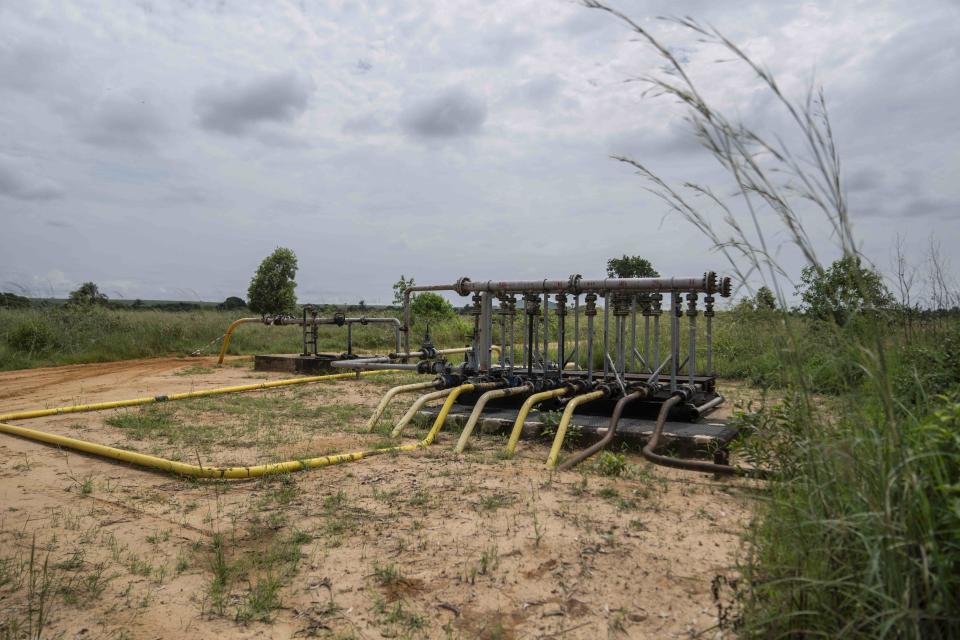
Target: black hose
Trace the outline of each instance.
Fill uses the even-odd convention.
[[[671,397],[664,402],[658,415],[655,428],[653,433],[642,451],[643,457],[654,464],[678,469],[717,474],[746,476],[758,479],[771,479],[776,475],[771,472],[760,469],[748,469],[703,461],[691,460],[684,460],[654,453],[657,446],[668,415],[671,408],[683,400],[682,396],[678,394]]]

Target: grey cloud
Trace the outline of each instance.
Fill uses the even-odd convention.
[[[614,155],[624,155],[644,163],[649,162],[654,159],[667,157],[707,153],[694,133],[687,128],[683,122],[674,121],[666,127],[661,129],[636,129],[611,136],[606,140],[607,152]]]
[[[908,220],[926,216],[933,216],[942,219],[956,219],[960,214],[960,202],[945,197],[927,196],[917,198],[909,199],[897,214],[903,218]]]
[[[519,86],[516,91],[517,98],[524,104],[532,106],[538,106],[549,102],[559,95],[562,82],[558,76],[554,74],[547,74],[530,79]]]
[[[26,93],[30,93],[43,88],[45,77],[54,70],[57,64],[64,56],[62,50],[54,46],[39,42],[30,42],[26,44],[11,46],[0,51],[0,88],[10,89]]]
[[[0,195],[16,199],[30,201],[36,201],[53,199],[62,196],[63,190],[59,185],[47,179],[31,175],[19,169],[10,162],[0,158]]]
[[[262,77],[241,85],[230,83],[202,89],[197,95],[194,107],[202,128],[231,135],[242,135],[258,124],[269,122],[283,123],[293,121],[307,109],[313,86],[293,72]]]
[[[136,150],[153,148],[158,139],[168,130],[166,123],[154,107],[146,99],[120,98],[101,104],[85,123],[86,130],[82,136],[83,140],[96,146]]]
[[[447,90],[436,96],[410,104],[400,116],[401,127],[409,134],[425,138],[450,138],[470,135],[479,131],[486,119],[487,114],[486,101],[481,97],[473,94],[462,88],[456,87]]]
[[[884,174],[875,168],[863,167],[851,172],[850,172],[845,181],[845,185],[848,192],[852,193],[863,192],[871,192],[884,186]]]

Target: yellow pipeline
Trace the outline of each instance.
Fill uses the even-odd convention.
[[[230,324],[224,336],[217,364],[222,365],[226,353],[231,340],[232,335],[234,331],[240,324],[256,322],[262,322],[262,318],[241,318]]]
[[[604,397],[607,392],[600,390],[576,396],[569,400],[562,415],[552,447],[548,457],[546,465],[551,468],[556,466],[559,455],[568,425],[577,406]]]
[[[122,461],[140,466],[198,478],[242,479],[316,468],[349,462],[384,453],[415,450],[424,446],[421,441],[415,444],[326,456],[302,460],[292,460],[283,462],[245,467],[208,467],[184,463],[80,440],[7,424],[0,423],[0,432],[6,433],[103,457]]]
[[[522,386],[503,389],[495,389],[484,394],[478,399],[470,416],[462,431],[455,449],[458,454],[464,451],[471,434],[483,410],[488,402],[492,399],[517,395],[530,392],[532,388],[528,383]]]
[[[86,412],[150,404],[167,401],[172,401],[238,392],[249,391],[331,380],[353,378],[358,375],[362,376],[397,372],[386,370],[379,370],[370,372],[333,374],[295,378],[245,385],[223,387],[206,390],[145,397],[131,399],[90,404],[69,406],[4,414],[0,414],[0,421],[25,419],[72,413]]]
[[[429,401],[447,397],[454,390],[450,388],[429,393],[422,396],[416,400],[398,422],[391,433],[391,437],[397,437],[401,435],[405,427],[413,418],[420,409]]]
[[[569,392],[565,386],[557,389],[542,392],[534,394],[527,398],[520,410],[517,417],[506,448],[506,453],[508,457],[512,457],[521,434],[526,417],[533,406],[545,400],[560,397]]]
[[[157,470],[200,478],[243,479],[335,465],[386,453],[411,451],[430,446],[441,428],[453,402],[460,393],[472,389],[475,385],[467,384],[447,391],[453,396],[445,406],[427,437],[417,443],[320,457],[244,467],[207,467],[180,462],[8,424],[0,423],[0,432]],[[9,420],[106,409],[244,391],[327,380],[354,378],[356,373],[306,377],[257,384],[218,388],[210,390],[133,399],[129,400],[63,407],[34,411],[4,414],[0,419]],[[377,375],[388,371],[362,372],[358,375]],[[491,385],[483,384],[476,388],[486,388]]]
[[[434,381],[424,382],[397,386],[388,390],[381,400],[376,409],[368,421],[367,426],[367,431],[372,432],[376,425],[392,398],[398,394],[410,392],[434,387],[437,383]]]

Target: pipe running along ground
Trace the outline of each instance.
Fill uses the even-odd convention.
[[[557,398],[567,394],[570,388],[563,387],[552,390],[536,393],[527,398],[520,410],[515,421],[505,452],[508,458],[513,456],[523,428],[525,420],[533,406],[548,399]]]
[[[654,453],[657,446],[668,415],[671,408],[683,400],[682,395],[678,394],[673,396],[664,402],[658,415],[654,430],[649,440],[642,450],[643,457],[655,464],[678,469],[724,475],[734,475],[745,476],[760,479],[771,479],[776,475],[764,469],[748,469],[703,461],[691,460],[684,460]]]
[[[475,405],[462,431],[455,449],[456,453],[463,453],[482,412],[488,402],[493,399],[529,393],[532,391],[532,387],[529,383],[520,386],[503,389],[496,389],[487,392],[480,396]]]
[[[570,469],[605,448],[614,438],[620,418],[626,405],[636,400],[646,397],[648,391],[644,388],[642,388],[620,398],[616,404],[609,424],[607,430],[602,439],[581,452],[576,453],[559,465],[558,470],[564,471]]]
[[[574,412],[578,406],[607,396],[607,391],[603,390],[598,390],[575,396],[568,401],[561,418],[557,430],[546,464],[548,468],[556,467],[556,465],[567,429]]]
[[[381,454],[416,450],[430,445],[440,428],[436,426],[426,438],[416,443],[312,458],[259,465],[238,467],[206,467],[202,465],[194,465],[22,427],[0,422],[0,432],[139,466],[198,478],[243,479],[316,468],[350,462]],[[201,391],[137,398],[126,400],[51,408],[10,413],[0,415],[0,420],[14,420],[142,405],[171,401],[324,381],[354,378],[358,375],[376,375],[382,372],[356,373],[305,377],[248,385],[225,387]]]
[[[437,381],[430,381],[396,386],[389,389],[380,401],[367,423],[367,432],[372,432],[375,428],[377,423],[382,416],[392,398],[401,393],[406,393],[436,387]]]

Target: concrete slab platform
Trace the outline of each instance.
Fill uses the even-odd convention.
[[[341,358],[341,354],[324,353],[316,355],[305,356],[298,354],[266,354],[254,356],[254,371],[274,371],[314,375],[318,374],[331,373],[335,372],[329,364],[333,361]]]
[[[674,445],[679,451],[706,452],[714,448],[725,448],[738,436],[737,428],[727,426],[723,420],[707,420],[699,422],[666,422],[660,442]],[[643,446],[651,435],[655,424],[654,420],[631,418],[622,418],[618,426],[615,442],[623,442],[637,446]],[[483,414],[477,426],[481,433],[503,434],[511,432],[517,413],[514,409],[487,409]],[[609,417],[574,414],[571,420],[571,429],[579,429],[585,443],[598,439],[606,433],[609,423]],[[549,421],[539,412],[532,410],[523,424],[522,438],[534,438],[543,436],[544,432],[556,426],[556,414],[552,414]],[[462,427],[469,417],[473,406],[454,404],[444,426]],[[419,412],[423,416],[435,418],[440,407],[431,407]]]

